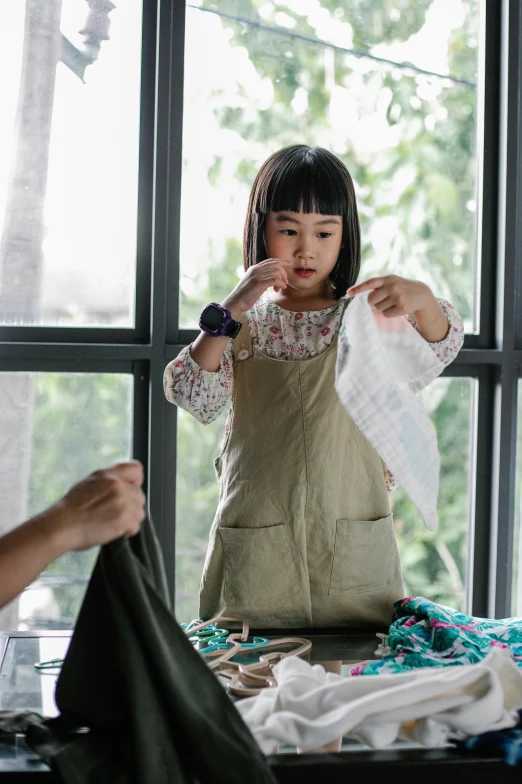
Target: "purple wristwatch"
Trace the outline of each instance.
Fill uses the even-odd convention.
[[[200,317],[199,326],[203,331],[212,336],[226,336],[232,338],[237,337],[242,325],[240,322],[236,321],[232,318],[229,310],[221,305],[216,303],[210,303],[203,310]]]

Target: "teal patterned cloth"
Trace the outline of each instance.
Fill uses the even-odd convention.
[[[389,630],[386,653],[380,660],[364,662],[351,669],[351,675],[368,675],[406,672],[420,667],[476,664],[485,658],[493,646],[508,649],[515,663],[522,668],[522,618],[514,617],[498,620],[469,616],[443,605],[435,603],[423,597],[409,597],[395,603],[394,618]]]

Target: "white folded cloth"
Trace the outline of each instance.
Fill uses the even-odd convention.
[[[343,736],[356,739],[372,748],[384,748],[398,739],[411,740],[430,747],[440,747],[453,740],[515,726],[518,721],[517,709],[522,708],[522,673],[504,648],[494,648],[482,662],[476,664],[421,668],[407,673],[360,676],[345,676],[325,672],[321,664],[312,665],[297,657],[286,657],[273,668],[278,686],[265,689],[255,696],[238,700],[235,705],[264,753],[269,755],[280,745],[289,745],[312,751]]]
[[[373,311],[368,302],[368,291],[353,298],[345,312],[338,340],[335,387],[343,406],[415,505],[429,530],[438,528],[437,504],[439,488],[440,459],[436,434],[428,414],[415,393],[443,372],[444,366],[429,345],[408,321],[401,317],[389,319]]]

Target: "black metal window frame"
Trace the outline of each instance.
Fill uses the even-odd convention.
[[[149,508],[163,551],[173,600],[175,590],[176,448],[177,409],[166,402],[163,390],[164,366],[195,338],[196,331],[179,328],[179,251],[182,151],[185,0],[143,0],[140,142],[135,327],[130,329],[53,327],[0,327],[0,349],[3,371],[128,373],[134,378],[133,455],[144,463]],[[478,333],[466,335],[463,349],[443,375],[476,379],[478,386],[478,405],[473,430],[474,453],[472,510],[475,522],[470,540],[471,612],[475,615],[501,618],[511,615],[515,495],[517,388],[522,366],[522,157],[521,152],[522,114],[522,9],[518,0],[485,0],[484,100],[480,248],[480,320]]]

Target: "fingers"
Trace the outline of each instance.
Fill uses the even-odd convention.
[[[273,286],[275,290],[285,289],[288,285],[288,277],[286,270],[293,266],[293,262],[286,259],[267,259],[261,262],[256,266],[262,276],[267,275],[261,279],[269,286]]]
[[[278,275],[271,276],[267,276],[266,278],[259,279],[265,289],[271,286],[273,286],[275,290],[282,290],[286,289],[288,285],[288,281],[285,277]]]
[[[285,289],[288,285],[288,278],[286,270],[292,262],[280,259],[269,259],[259,263],[253,269],[253,273],[258,283],[262,283],[266,287],[272,286],[278,289]]]
[[[146,496],[138,483],[142,475],[135,465],[117,464],[115,472],[105,468],[91,474],[72,488],[54,507],[58,535],[62,543],[62,551],[81,550],[104,544],[122,536],[129,537],[137,533],[146,515]]]
[[[383,317],[389,319],[404,315],[404,309],[402,305],[398,303],[396,298],[392,296],[387,296],[371,307],[375,313],[376,317]]]
[[[121,482],[114,485],[111,493],[98,503],[98,511],[102,519],[106,520],[107,530],[107,537],[114,538],[121,536],[131,536],[137,533],[146,514],[146,499],[142,489],[133,484]]]
[[[378,313],[384,314],[387,309],[394,307],[398,304],[393,297],[385,294],[376,302],[369,303],[374,311]]]
[[[273,282],[272,286],[273,285],[277,285],[285,289],[288,284],[288,278],[285,271],[279,272],[281,273],[276,272],[272,278]]]
[[[281,268],[286,269],[293,267],[294,262],[286,259],[278,258],[270,258],[258,263],[255,267],[257,270],[265,268],[269,268],[273,266],[277,266]]]
[[[347,292],[348,296],[355,296],[365,291],[376,289],[381,287],[385,284],[387,276],[382,277],[375,277],[368,280],[362,283],[356,285],[349,288]]]
[[[146,498],[141,488],[134,483],[113,477],[107,479],[104,495],[97,498],[81,518],[76,517],[73,526],[76,539],[74,549],[84,549],[91,546],[100,545],[121,537],[131,537],[139,531],[146,514]]]
[[[104,474],[113,476],[136,485],[141,486],[144,480],[144,473],[142,464],[137,460],[129,460],[101,469],[95,473],[100,476]]]
[[[91,510],[104,504],[110,504],[112,499],[134,492],[134,497],[140,497],[143,480],[143,465],[138,461],[126,461],[93,472],[73,486],[63,498],[62,503],[66,505],[72,514],[79,515],[86,514]]]
[[[257,300],[269,287],[273,287],[277,290],[285,289],[288,285],[287,268],[292,265],[291,261],[283,259],[267,259],[248,268],[227,300],[227,305],[232,312],[243,313],[253,306]]]
[[[381,310],[382,308],[378,306],[390,298],[390,292],[384,287],[376,289],[372,290],[368,297],[368,304],[372,307],[377,310]]]
[[[392,307],[394,310],[394,315],[398,315],[395,311],[400,311],[400,314],[404,314],[408,311],[406,310],[407,300],[405,294],[401,289],[393,284],[390,285],[377,291],[373,292],[368,296],[368,301],[374,310],[384,312],[389,315],[387,311]]]
[[[395,318],[400,316],[404,316],[404,310],[396,305],[393,306],[386,309],[386,310],[382,311],[382,315],[387,318]]]
[[[383,276],[372,278],[365,282],[352,287],[347,292],[349,296],[354,296],[368,290],[372,291],[368,297],[368,303],[376,313],[381,313],[387,318],[392,318],[403,315],[407,312],[407,305],[411,303],[411,296],[408,300],[408,291],[407,286],[410,282],[406,281],[394,275]]]
[[[268,262],[277,262],[283,264],[283,266],[289,267],[293,266],[294,262],[290,260],[281,258],[269,258],[264,260],[259,264],[265,264]]]

